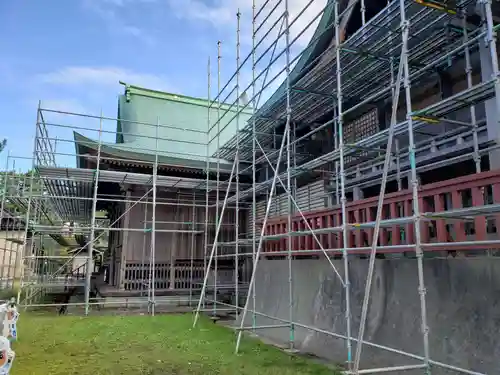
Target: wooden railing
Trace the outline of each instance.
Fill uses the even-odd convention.
[[[430,213],[447,212],[472,207],[494,207],[500,203],[500,170],[494,170],[420,186],[419,194],[419,211],[427,214],[422,217],[420,230],[424,251],[462,251],[500,249],[500,243],[496,228],[500,226],[500,211],[492,209],[493,214],[487,215],[483,212],[479,216],[468,217],[467,220],[440,216],[433,217]],[[405,222],[381,228],[378,238],[378,246],[384,246],[377,251],[382,253],[414,252],[415,235],[413,222]],[[342,223],[342,215],[340,207],[304,212],[305,221],[299,213],[292,216],[292,232],[308,231],[306,221],[313,230],[325,228],[340,227]],[[413,202],[411,189],[385,195],[382,220],[413,216]],[[347,203],[346,209],[349,224],[360,224],[375,221],[378,196]],[[373,237],[373,227],[361,229],[353,229],[348,232],[347,244],[354,252],[365,253],[369,252]],[[311,233],[291,237],[292,249],[301,253],[318,255],[323,252]],[[344,247],[341,230],[315,234],[324,249],[340,249]],[[276,235],[287,233],[288,217],[268,219],[265,235]],[[284,252],[288,249],[287,243],[288,239],[284,238],[266,240],[263,251],[267,253]]]
[[[167,263],[156,263],[154,269],[155,289],[160,290],[164,289],[177,290],[187,290],[201,288],[199,284],[203,282],[204,272],[203,260],[195,260],[193,264],[189,261],[180,261],[176,262],[173,268]],[[126,264],[125,277],[125,290],[147,290],[150,277],[150,268],[148,263],[143,264],[141,263],[131,262]]]

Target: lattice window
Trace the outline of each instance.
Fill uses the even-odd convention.
[[[377,108],[375,108],[364,114],[358,118],[350,122],[345,124],[343,129],[344,133],[344,142],[347,144],[351,144],[368,137],[378,132],[379,130],[378,112]],[[358,151],[355,156],[350,156],[345,158],[345,163],[351,163],[359,158],[367,155],[367,152],[362,152]]]

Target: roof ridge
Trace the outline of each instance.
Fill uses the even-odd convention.
[[[169,92],[147,88],[135,85],[128,84],[120,80],[119,83],[125,86],[125,96],[128,102],[130,100],[129,96],[130,96],[132,90],[134,94],[155,98],[168,100],[172,100],[188,104],[193,104],[208,107],[211,101],[206,98],[202,98]],[[221,108],[226,109],[232,106],[234,107],[230,109],[231,112],[235,112],[237,107],[233,104],[225,103],[221,103]],[[246,109],[241,110],[242,113],[250,113],[252,108],[248,105]],[[217,108],[217,106],[213,104],[212,108]]]
[[[127,82],[119,81],[119,83],[125,86],[125,90],[127,90],[127,88],[131,88],[136,90],[140,90],[157,94],[162,94],[168,96],[173,96],[181,99],[185,99],[196,100],[204,102],[208,102],[207,98],[203,98],[191,96],[170,92],[154,89],[148,88],[141,86],[125,83]]]

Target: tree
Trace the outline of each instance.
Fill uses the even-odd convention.
[[[3,139],[0,143],[0,154],[6,147],[7,143],[7,139]]]
[[[41,196],[44,192],[43,184],[41,180],[37,178],[35,173],[33,181],[33,189],[29,189],[32,181],[31,176],[31,169],[27,172],[23,173],[17,173],[14,171],[0,172],[0,203],[4,198],[4,208],[12,213],[16,215],[22,215],[26,213],[27,204],[30,193],[34,196]],[[5,198],[1,196],[5,194]]]

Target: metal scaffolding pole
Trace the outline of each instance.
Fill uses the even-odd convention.
[[[179,244],[177,241],[178,238],[176,234],[184,232],[179,228],[179,225],[182,220],[182,215],[177,206],[174,211],[174,229],[171,234],[172,238],[171,237],[170,254],[170,263],[169,267],[170,271],[169,276],[169,289],[174,291],[175,287],[175,282],[176,278],[175,271],[176,256],[175,255]],[[179,201],[179,195],[177,195]]]
[[[339,187],[340,183],[339,176],[339,164],[338,160],[335,160],[334,164],[335,182],[335,205],[339,205],[340,203],[340,191]],[[334,149],[337,150],[339,145],[338,130],[337,121],[335,121],[334,124]],[[333,98],[333,103],[334,107],[333,112],[333,120],[337,119],[337,98]]]
[[[218,237],[220,233],[222,220],[218,221],[218,222],[210,255],[209,260],[207,265],[200,297],[196,311],[194,320],[193,327],[195,327],[198,321],[202,305],[204,303],[207,286],[208,279],[213,259],[218,259],[213,255],[216,255],[216,251],[218,244]],[[231,183],[234,176],[235,168],[236,164],[237,163],[233,162],[233,166],[231,172],[230,178],[228,183],[224,201],[221,212],[221,217],[223,217],[225,211],[230,190]],[[214,298],[214,304],[216,301]]]
[[[402,190],[401,166],[400,145],[399,139],[394,139],[395,146],[395,152],[396,174],[396,178],[398,190]],[[396,107],[398,104],[398,100],[395,100],[397,90],[396,85],[394,73],[394,56],[391,49],[391,53],[389,59],[390,76],[391,98],[392,103],[396,102]],[[388,33],[388,37],[392,46],[393,39],[393,30],[389,28]],[[390,16],[389,11],[389,6],[387,6],[388,12],[387,10],[388,15],[386,16]],[[388,0],[387,5],[390,5],[390,0]],[[397,94],[399,99],[399,92],[398,94]]]
[[[23,288],[24,268],[24,258],[25,250],[27,245],[28,235],[30,224],[30,217],[32,201],[33,191],[33,184],[36,164],[37,146],[39,126],[41,113],[40,112],[40,106],[41,104],[39,100],[37,112],[37,118],[34,141],[33,153],[31,170],[30,177],[30,183],[29,194],[26,212],[25,225],[24,235],[23,240],[23,244],[21,250],[21,257],[20,268],[21,266],[20,275],[20,282],[19,289],[17,295],[17,304],[21,303],[20,302],[22,289]],[[16,277],[14,271],[14,280]]]
[[[363,341],[368,311],[368,305],[371,291],[377,246],[380,230],[383,211],[383,207],[387,180],[391,159],[394,134],[394,129],[397,119],[397,113],[402,75],[403,71],[403,56],[405,52],[406,43],[404,43],[397,75],[394,98],[393,98],[391,118],[385,156],[383,172],[377,206],[375,226],[374,225],[372,240],[369,263],[361,315],[359,331],[357,340],[358,344],[356,348],[353,369],[354,374],[358,374],[360,362]]]
[[[48,260],[43,258],[43,252],[44,234],[40,233],[40,246],[32,250],[33,258],[32,257],[33,270],[33,274],[38,282],[42,285],[44,284],[44,274],[46,266],[45,266]],[[46,291],[46,288],[41,288],[38,292],[38,298],[41,299]],[[38,210],[38,216],[37,221],[40,220],[41,210]],[[32,299],[29,303],[33,303]]]
[[[151,300],[152,307],[151,312],[153,317],[155,315],[156,301],[156,206],[157,192],[158,170],[159,135],[160,119],[161,118],[157,117],[157,125],[155,131],[155,160],[153,170],[153,194],[152,198],[153,202],[152,211],[152,239],[151,256],[152,272],[151,276],[152,280],[151,287]]]
[[[235,265],[235,272],[234,276],[235,284],[235,294],[236,306],[239,306],[239,238],[240,234],[239,227],[239,185],[240,181],[239,176],[240,172],[239,168],[240,158],[240,114],[239,116],[240,110],[240,24],[241,14],[238,8],[237,15],[236,49],[236,90],[237,104],[236,111],[237,109],[236,124],[236,149],[235,158],[236,168],[235,173],[236,189],[235,196],[236,194],[235,223],[235,257],[234,261]],[[236,316],[237,318],[240,310],[236,307]]]
[[[405,0],[400,0],[401,24],[403,43],[402,55],[404,84],[406,108],[406,117],[408,128],[408,145],[411,174],[411,183],[413,203],[413,214],[415,218],[414,228],[415,234],[415,251],[417,259],[419,292],[421,312],[421,326],[423,338],[424,363],[426,366],[426,372],[430,374],[429,334],[429,330],[427,322],[426,293],[423,268],[423,256],[421,234],[421,222],[419,196],[419,181],[417,175],[415,153],[415,148],[413,124],[412,101],[411,92],[410,71],[408,59],[409,50],[408,45],[408,41],[410,29],[410,22],[406,19]]]
[[[287,141],[287,164],[286,168],[287,172],[287,191],[288,189],[287,200],[288,211],[287,220],[288,225],[287,230],[290,234],[292,230],[292,197],[291,172],[292,164],[291,160],[292,148],[291,137],[292,129],[291,125],[292,117],[291,99],[290,92],[291,88],[290,73],[290,41],[289,10],[289,0],[285,0],[285,12],[285,45],[286,51],[285,55],[286,63],[286,124],[287,122],[286,128],[288,131],[284,135]],[[288,255],[287,253],[288,273],[289,315],[290,324],[289,341],[289,346],[290,350],[294,350],[295,334],[295,330],[293,322],[294,317],[293,310],[293,273],[292,264],[293,260],[292,253],[292,238],[289,234],[287,241]],[[278,170],[274,173],[277,174]]]
[[[464,46],[465,64],[465,71],[467,78],[467,86],[469,89],[473,87],[472,74],[472,70],[469,45],[467,44],[468,40],[468,35],[467,20],[466,15],[464,10],[462,15],[463,37],[465,48]],[[476,116],[476,108],[473,103],[470,107],[470,112],[471,122],[473,129],[473,144],[474,149],[473,158],[475,165],[476,173],[481,173],[481,159],[479,151],[478,136],[478,126]]]
[[[492,12],[492,0],[478,0],[484,7],[484,13],[486,24],[486,39],[489,47],[492,65],[492,78],[494,81],[495,98],[497,110],[497,129],[500,125],[500,117],[498,114],[500,111],[500,77],[498,57],[497,48],[497,32],[498,28],[494,24]]]
[[[195,244],[196,243],[195,236],[196,224],[197,226],[196,219],[196,208],[195,204],[196,198],[196,193],[193,189],[193,203],[191,217],[192,222],[191,227],[193,232],[191,235],[191,239],[190,262],[190,269],[189,276],[190,274],[189,283],[189,306],[192,307],[193,291],[193,286],[194,280],[193,276],[194,268]]]
[[[207,255],[209,247],[208,242],[209,224],[209,203],[210,191],[209,187],[210,177],[210,139],[211,117],[211,62],[210,57],[208,57],[207,66],[207,118],[206,159],[206,175],[205,198],[205,213],[204,222],[205,220],[204,228],[205,232],[204,232],[203,255],[204,272],[205,274],[209,271],[207,268]],[[205,308],[205,301],[203,301],[203,308]]]
[[[252,0],[252,49],[251,53],[252,57],[252,115],[251,119],[252,123],[252,199],[252,220],[251,224],[252,252],[252,270],[255,266],[256,260],[256,246],[257,242],[256,223],[257,208],[256,195],[256,137],[257,137],[256,130],[256,81],[256,41],[255,43],[256,35],[256,0]],[[255,312],[256,306],[256,296],[255,289],[252,289],[251,293],[252,303],[252,327],[256,327],[256,316]],[[248,291],[247,299],[250,294],[250,291]]]
[[[340,196],[342,216],[342,229],[344,270],[344,283],[346,308],[345,313],[347,339],[346,343],[347,349],[347,358],[348,370],[352,370],[352,354],[351,331],[350,284],[349,275],[349,268],[348,249],[349,245],[348,236],[348,220],[346,206],[345,176],[344,153],[345,148],[343,130],[343,117],[342,80],[341,49],[340,28],[339,5],[338,0],[334,0],[335,30],[335,40],[337,76],[337,112],[338,118],[337,122],[339,143],[339,156],[340,178]]]
[[[267,202],[267,206],[261,231],[259,238],[259,242],[255,256],[255,261],[249,286],[248,293],[245,305],[243,311],[241,319],[240,328],[236,344],[235,352],[237,353],[239,350],[245,320],[248,309],[251,290],[255,288],[255,284],[256,272],[258,265],[261,251],[263,243],[263,238],[266,226],[270,211],[272,201],[272,197],[275,191],[277,179],[280,168],[281,161],[283,153],[286,143],[286,137],[283,137],[278,157],[275,171],[271,187],[270,196]],[[284,134],[289,131],[290,122],[287,122],[284,130]]]
[[[218,41],[217,46],[217,89],[219,98],[217,102],[217,160],[216,183],[216,202],[215,221],[218,227],[221,222],[222,224],[222,219],[219,214],[219,205],[220,201],[219,196],[220,170],[220,157],[219,153],[220,147],[220,135],[221,129],[220,127],[221,119],[220,115],[222,103],[220,98],[221,92],[221,41]],[[213,315],[215,316],[217,312],[217,294],[218,272],[218,247],[215,243],[214,277],[214,294]],[[233,169],[237,163],[236,159]]]
[[[140,276],[141,284],[140,288],[141,290],[140,295],[143,296],[145,287],[149,285],[146,281],[145,275],[147,274],[145,268],[146,250],[146,246],[147,238],[149,231],[147,227],[147,223],[148,221],[147,217],[148,213],[148,206],[149,194],[146,198],[146,201],[144,205],[144,224],[143,242],[141,258],[141,267]],[[148,268],[149,270],[149,263]]]
[[[153,190],[152,199],[152,212],[151,235],[151,251],[149,272],[148,295],[148,304],[151,308],[151,315],[154,316],[155,314],[155,291],[156,277],[155,279],[156,269],[155,259],[156,253],[156,208],[157,190],[158,156],[158,144],[159,128],[160,120],[157,116],[156,138],[155,145],[155,162],[153,168],[153,174],[152,181],[153,185],[152,192]]]
[[[90,294],[92,279],[92,275],[94,267],[93,257],[93,253],[95,237],[95,227],[97,204],[97,199],[99,179],[100,163],[101,155],[102,133],[102,109],[101,112],[101,117],[99,121],[98,145],[96,166],[94,180],[93,198],[92,203],[91,226],[90,239],[87,250],[88,250],[87,265],[86,273],[85,290],[85,315],[88,315],[89,311]]]
[[[3,185],[2,194],[2,199],[0,205],[0,226],[3,221],[5,210],[5,202],[6,198],[9,194],[7,192],[8,186],[7,182],[9,178],[9,169],[10,149],[7,154],[5,170],[3,174],[2,185]],[[5,266],[5,260],[7,252],[7,248],[3,249],[2,262],[2,267],[0,273],[0,278],[1,286],[4,287],[5,283],[4,276],[5,278],[4,270]],[[6,242],[5,244],[4,246],[6,246]],[[8,224],[7,229],[8,231]],[[10,269],[10,262],[9,267]],[[8,279],[7,284],[8,286]]]
[[[35,246],[37,235],[33,230],[28,250],[25,246],[21,250],[21,254],[19,254],[19,249],[16,251],[14,264],[16,265],[20,258],[21,262],[26,262],[28,271],[28,276],[31,281],[36,278],[35,267],[36,259],[31,258],[27,257],[37,252],[43,245],[42,239],[44,235],[40,234],[40,247],[36,248]],[[32,300],[36,292],[35,288],[29,288],[26,292],[25,298],[28,303],[32,302]],[[38,204],[34,203],[33,205],[34,213],[33,218],[34,216],[34,222],[38,222],[40,212]],[[11,262],[9,259],[9,269]],[[14,267],[14,276],[15,274],[15,265]],[[12,244],[11,249],[12,251]]]
[[[32,235],[29,247],[29,249],[23,248],[22,247],[21,252],[17,251],[15,252],[13,272],[13,277],[15,277],[16,268],[20,259],[24,264],[26,255],[35,253],[35,239],[37,234],[35,229],[32,227]],[[40,212],[40,206],[37,201],[33,200],[32,196],[32,203],[34,214],[29,215],[34,218],[33,222],[37,223],[39,218]],[[10,251],[9,264],[12,264],[12,244],[11,242]],[[30,268],[32,264],[28,258],[28,270],[32,272],[34,268]],[[23,177],[23,189],[26,185],[26,174]],[[28,289],[27,294],[30,294],[30,300],[32,297],[32,290]],[[42,236],[40,233],[40,247],[44,246],[43,245],[42,241]],[[38,188],[42,188],[39,185]],[[10,269],[13,267],[9,267],[9,271]],[[35,275],[30,275],[30,277]]]

